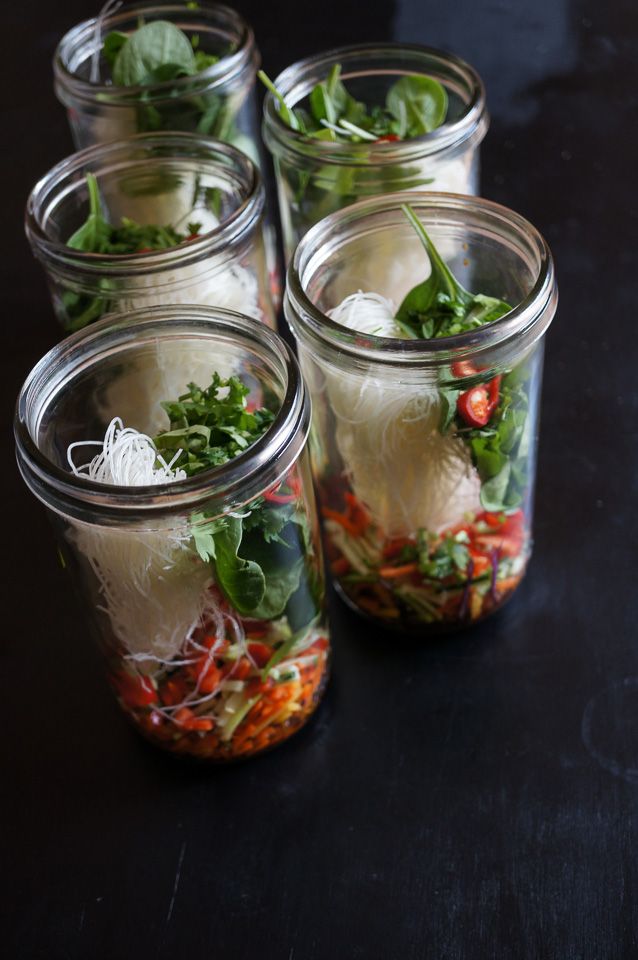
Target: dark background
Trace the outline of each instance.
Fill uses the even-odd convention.
[[[252,23],[270,75],[301,56],[345,42],[396,38],[449,48],[474,63],[485,79],[493,123],[482,149],[484,194],[522,212],[543,231],[556,257],[562,304],[548,337],[537,498],[536,551],[528,577],[513,602],[492,620],[452,639],[417,644],[374,630],[332,598],[336,669],[325,701],[311,725],[277,752],[228,769],[204,769],[180,763],[148,747],[128,728],[108,690],[57,561],[44,510],[23,487],[15,468],[8,420],[21,381],[58,335],[41,272],[29,253],[20,222],[32,182],[72,149],[63,111],[52,94],[50,61],[56,42],[73,23],[96,12],[99,3],[16,1],[2,8],[2,288],[4,335],[2,387],[7,431],[2,555],[5,564],[0,676],[2,767],[2,950],[8,958],[210,958],[214,960],[541,958],[600,960],[638,956],[636,822],[638,791],[638,694],[636,566],[636,394],[638,10],[633,0],[536,0],[535,4],[472,0],[391,0],[363,3],[353,0],[244,0],[237,5]]]

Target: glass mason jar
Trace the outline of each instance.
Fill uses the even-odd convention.
[[[138,311],[123,319],[109,318],[71,336],[48,352],[27,378],[18,401],[15,428],[19,468],[29,488],[44,503],[56,529],[63,566],[77,582],[92,625],[106,656],[109,678],[121,706],[138,731],[157,745],[175,753],[221,761],[251,755],[277,744],[299,729],[315,710],[327,679],[329,647],[325,617],[322,555],[307,450],[310,404],[294,355],[274,331],[229,311],[194,306]],[[266,406],[275,417],[262,436],[234,459],[185,479],[148,486],[108,485],[71,472],[68,460],[89,460],[101,442],[85,457],[69,444],[102,438],[114,417],[152,436],[168,426],[159,402],[180,396],[189,382],[210,383],[213,370],[225,378],[237,375],[250,390],[246,409]]]
[[[482,81],[472,67],[455,56],[422,46],[385,43],[342,47],[295,63],[277,77],[275,84],[290,108],[302,105],[314,87],[326,78],[334,65],[341,65],[341,78],[351,95],[370,106],[382,104],[391,85],[402,76],[423,75],[434,77],[446,88],[449,103],[447,120],[431,133],[405,141],[343,143],[309,138],[290,128],[280,117],[274,95],[267,93],[264,103],[263,138],[273,156],[278,189],[280,211],[287,259],[310,226],[329,214],[366,197],[402,190],[432,190],[471,194],[478,193],[478,148],[487,130],[488,118]]]
[[[349,319],[370,305],[369,292],[393,301],[386,308],[391,320],[406,294],[430,272],[428,257],[401,208],[404,193],[362,201],[316,224],[300,243],[288,271],[285,314],[298,341],[300,361],[313,400],[312,456],[331,571],[339,591],[351,606],[385,625],[422,634],[471,623],[495,611],[511,596],[523,578],[532,551],[532,514],[544,335],[556,311],[557,291],[550,249],[535,228],[520,216],[487,200],[424,192],[411,194],[410,204],[445,261],[466,290],[500,298],[515,308],[499,320],[457,335],[433,339],[395,339],[343,325],[330,316],[348,296]],[[489,421],[479,424],[461,416],[471,397],[489,401]]]
[[[56,315],[66,332],[80,329],[108,312],[127,312],[141,307],[185,303],[197,303],[236,310],[275,327],[275,318],[264,246],[263,221],[265,194],[258,170],[247,156],[227,144],[189,133],[143,134],[78,152],[53,167],[35,186],[26,205],[26,232],[33,251],[45,269]],[[90,210],[87,172],[96,175],[103,215],[115,226],[125,217],[144,225],[172,226],[187,234],[191,223],[197,222],[197,235],[173,247],[131,254],[104,254],[84,251],[67,246],[68,239],[86,221]]]
[[[58,44],[53,63],[56,95],[66,109],[75,145],[79,149],[144,132],[166,130],[192,132],[229,142],[258,161],[258,118],[256,110],[255,81],[259,58],[251,28],[234,10],[220,4],[161,3],[149,0],[82,22],[69,31]],[[145,86],[115,86],[108,78],[108,65],[102,53],[104,38],[113,31],[129,35],[141,25],[158,20],[173,22],[202,51],[219,57],[219,61],[194,76],[182,76]]]

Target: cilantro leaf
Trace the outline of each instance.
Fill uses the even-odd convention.
[[[216,372],[209,387],[204,389],[194,383],[188,384],[188,392],[181,396],[175,401],[166,401],[162,405],[169,417],[171,429],[155,437],[156,448],[170,459],[179,449],[183,452],[174,464],[191,476],[205,469],[223,464],[239,454],[262,435],[274,418],[274,414],[264,407],[250,413],[246,408],[246,400],[249,390],[236,376],[224,381]]]

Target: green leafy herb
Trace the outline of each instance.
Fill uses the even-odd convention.
[[[448,98],[445,88],[433,78],[428,76],[405,76],[398,80],[388,91],[386,102],[387,108],[397,122],[398,126],[394,125],[393,130],[403,139],[429,133],[445,122],[448,106]]]
[[[85,222],[67,241],[67,246],[85,252],[105,253],[109,250],[112,228],[102,215],[99,191],[96,177],[91,173],[87,173],[86,177],[89,199],[89,214]]]
[[[453,335],[474,329],[502,317],[512,309],[507,302],[481,294],[472,294],[457,281],[439,254],[421,222],[409,205],[403,204],[402,209],[421,241],[429,257],[431,272],[427,279],[412,289],[403,300],[396,315],[397,322],[408,337],[431,339]]]
[[[421,529],[418,535],[418,557],[419,571],[425,576],[432,579],[443,579],[461,574],[465,576],[468,567],[469,553],[467,545],[463,538],[467,539],[467,535],[461,534],[446,534],[441,542],[437,543],[438,537]]]
[[[327,78],[313,88],[308,97],[308,109],[289,107],[281,93],[262,70],[258,75],[277,101],[279,115],[287,125],[311,138],[353,143],[411,139],[431,132],[444,122],[447,114],[448,100],[445,88],[433,77],[419,75],[403,76],[388,89],[385,103],[369,106],[357,100],[350,94],[340,78],[341,65],[333,66]]]
[[[468,431],[463,434],[465,440],[469,443],[473,460],[482,482],[480,498],[484,509],[495,512],[516,509],[522,502],[527,484],[528,462],[532,436],[532,419],[529,414],[528,379],[529,371],[523,367],[502,377],[499,403],[495,413],[487,427]]]
[[[173,79],[179,76],[193,75],[196,71],[195,53],[191,44],[186,35],[173,24],[167,21],[158,20],[141,26],[120,45],[114,60],[112,70],[113,83],[118,86],[142,86]],[[114,42],[109,34],[105,39],[105,47],[113,48]]]
[[[196,548],[201,558],[213,565],[217,584],[240,615],[269,620],[285,615],[293,625],[301,627],[315,615],[318,601],[313,592],[311,571],[305,569],[306,559],[312,552],[311,536],[306,516],[297,509],[293,499],[283,504],[269,501],[265,495],[252,502],[248,513],[240,516],[210,516],[205,513],[194,514],[191,519],[191,528]],[[246,402],[249,390],[238,377],[225,380],[215,373],[207,390],[191,383],[187,392],[174,401],[167,401],[162,404],[169,417],[171,429],[155,437],[155,445],[165,458],[173,458],[178,451],[183,451],[173,465],[185,470],[189,476],[226,462],[244,451],[262,436],[275,416],[265,406],[248,413]]]
[[[155,438],[155,443],[159,451],[172,457],[176,451],[181,450],[181,454],[175,465],[191,476],[204,469],[223,464],[245,450],[261,436],[275,416],[265,407],[250,413],[246,408],[246,400],[249,390],[238,378],[234,377],[224,380],[215,372],[211,385],[206,390],[193,383],[188,384],[188,392],[175,401],[164,402],[162,405],[169,417],[171,429]]]
[[[127,255],[152,250],[159,250],[174,247],[196,235],[201,228],[201,224],[193,221],[187,225],[188,232],[184,233],[169,225],[162,226],[150,224],[141,225],[129,218],[123,217],[120,226],[111,225],[102,214],[99,187],[95,176],[91,173],[86,173],[86,179],[89,197],[89,214],[86,221],[67,241],[67,246],[85,252],[118,255]]]
[[[112,83],[117,86],[136,86],[142,88],[137,107],[137,132],[165,130],[186,130],[233,141],[243,138],[233,126],[236,107],[229,97],[212,91],[201,92],[193,87],[192,91],[183,83],[177,88],[162,93],[157,102],[153,102],[154,95],[153,86],[182,78],[195,77],[219,62],[220,56],[201,49],[199,36],[195,34],[190,37],[171,22],[158,20],[142,24],[129,35],[115,31],[106,35],[102,48],[102,54],[110,68]]]
[[[199,222],[188,223],[186,233],[178,230],[171,225],[140,224],[129,218],[122,218],[119,227],[112,224],[103,216],[99,189],[96,177],[91,173],[87,173],[86,178],[89,200],[89,213],[86,220],[67,240],[67,247],[87,253],[111,255],[127,255],[171,248],[196,236],[202,228]],[[70,331],[80,329],[99,318],[108,308],[112,281],[105,277],[100,282],[101,293],[96,297],[69,289],[61,295],[64,327]]]

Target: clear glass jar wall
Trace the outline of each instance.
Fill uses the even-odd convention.
[[[275,83],[289,107],[305,106],[311,90],[326,78],[334,65],[342,65],[341,79],[353,97],[370,107],[384,104],[389,87],[401,77],[425,75],[433,77],[445,87],[449,102],[447,120],[431,133],[405,141],[344,143],[310,138],[290,128],[279,116],[276,99],[269,92],[264,101],[263,137],[274,159],[285,248],[288,259],[309,227],[331,213],[363,198],[403,190],[432,190],[471,194],[478,193],[479,158],[478,149],[489,125],[482,82],[472,67],[455,56],[419,46],[380,44],[375,46],[361,45],[339,48],[294,64],[277,77]]]
[[[78,149],[143,132],[166,130],[192,132],[229,142],[258,162],[259,136],[255,94],[255,78],[259,60],[252,30],[235,11],[221,4],[158,3],[151,0],[80,23],[66,34],[57,48],[54,60],[55,92],[65,107],[75,144]],[[110,67],[102,52],[103,40],[111,31],[131,35],[142,23],[149,24],[159,20],[169,21],[186,34],[199,50],[219,57],[219,61],[193,76],[180,76],[144,86],[115,86],[110,79]]]
[[[427,255],[401,209],[404,194],[363,201],[316,224],[301,242],[289,268],[285,306],[286,316],[298,341],[300,360],[313,400],[312,454],[330,568],[340,591],[353,607],[390,627],[422,633],[463,625],[492,613],[512,595],[524,575],[532,548],[532,516],[544,334],[555,313],[557,294],[550,252],[537,231],[523,218],[489,201],[416,192],[409,201],[441,254],[465,289],[505,300],[516,309],[499,320],[468,332],[435,340],[397,339],[358,330],[333,319],[332,314],[360,321],[366,310],[393,317],[404,296],[431,272]],[[460,416],[464,401],[475,389],[491,404],[489,420],[479,427]]]
[[[63,341],[34,368],[20,395],[16,420],[18,463],[27,485],[46,507],[53,520],[65,569],[77,580],[91,622],[106,656],[109,679],[122,708],[142,735],[169,751],[219,761],[247,756],[278,744],[304,724],[317,706],[327,678],[329,646],[325,616],[322,554],[307,449],[309,402],[295,359],[276,333],[230,312],[191,308],[140,311],[119,322],[104,321]],[[110,486],[70,472],[68,456],[79,465],[101,448],[71,448],[70,444],[102,438],[113,417],[151,436],[168,427],[161,401],[178,397],[189,382],[208,383],[214,370],[225,379],[236,375],[250,389],[246,410],[268,407],[276,415],[265,433],[244,453],[218,467],[160,486]]]
[[[123,312],[147,306],[189,303],[219,306],[248,314],[274,327],[275,317],[264,240],[264,188],[257,169],[250,159],[227,144],[187,133],[144,134],[78,152],[57,165],[36,185],[27,202],[26,231],[34,253],[45,268],[56,315],[65,331],[78,330],[109,312]],[[127,254],[106,254],[70,248],[66,243],[87,218],[91,208],[86,173],[95,174],[102,215],[113,225],[120,225],[124,217],[143,225],[171,226],[189,235],[186,241],[170,248]],[[197,234],[189,234],[189,224],[197,223]]]

